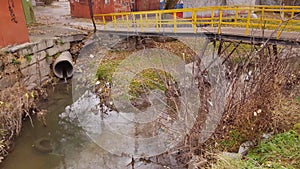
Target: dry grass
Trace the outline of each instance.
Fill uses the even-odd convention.
[[[35,108],[34,99],[33,93],[27,93],[26,89],[23,88],[18,86],[13,87],[9,88],[0,91],[0,130],[4,132],[1,133],[2,143],[3,146],[0,146],[0,156],[8,155],[6,150],[10,148],[11,141],[20,133],[22,125],[22,118],[25,116],[30,118],[30,111],[34,109]]]

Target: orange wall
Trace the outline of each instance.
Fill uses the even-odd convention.
[[[0,47],[5,47],[3,46],[18,44],[26,42],[30,41],[29,40],[27,27],[25,21],[21,0],[0,0]]]
[[[130,0],[109,0],[111,1],[107,4],[105,4],[105,0],[92,0],[93,6],[93,13],[97,14],[101,14],[119,12],[126,12],[130,11]],[[89,18],[90,16],[88,4],[88,0],[70,0],[71,16],[76,17],[78,17]]]
[[[159,10],[160,8],[160,0],[147,0],[149,1],[145,0],[141,1],[142,0],[135,0],[135,9],[133,10],[137,11],[141,11],[154,10]]]

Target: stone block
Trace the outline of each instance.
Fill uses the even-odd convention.
[[[38,74],[37,65],[35,64],[32,65],[27,67],[23,69],[21,69],[21,73],[26,77],[27,76],[34,76]]]
[[[38,42],[37,46],[37,50],[40,51],[44,50],[53,46],[54,46],[54,39],[48,39],[46,40],[42,40],[39,42]]]
[[[41,61],[40,60],[38,67],[39,65],[39,71],[41,72],[39,72],[41,77],[43,77],[49,75],[51,72],[50,67],[46,59],[45,59]]]
[[[60,37],[60,41],[64,43],[71,42],[73,42],[82,41],[85,36],[84,34],[77,34],[73,35],[63,36]]]
[[[53,46],[54,46],[54,39],[48,39],[46,40],[42,40],[38,42],[30,43],[26,43],[8,48],[7,51],[8,52],[14,53],[17,52],[19,56],[24,56],[30,54],[36,53],[40,51],[44,50]]]
[[[70,49],[70,43],[68,42],[69,43],[60,44],[56,45],[51,48],[46,50],[46,51],[49,56],[53,56],[58,53],[61,52],[65,51]]]
[[[38,84],[40,84],[39,80],[39,76],[35,75],[33,76],[27,76],[22,79],[21,82],[26,88],[28,90],[30,90],[38,86]]]
[[[18,52],[19,55],[23,55],[24,56],[30,54],[36,53],[51,47],[54,45],[54,39],[49,39],[47,40],[42,40],[38,42],[37,42],[29,47],[28,46],[27,51],[23,51],[22,53],[20,52]]]
[[[41,51],[41,52],[34,54],[38,59],[40,61],[46,58],[47,55],[45,51]]]
[[[22,73],[24,77],[21,82],[22,82],[27,89],[30,90],[42,84],[45,80],[49,79],[49,77],[48,76],[50,75],[51,71],[49,63],[48,63],[46,58],[42,59],[44,60],[38,61],[34,64],[22,69],[21,68],[21,73]],[[46,78],[47,76],[48,78]]]
[[[22,69],[31,65],[35,63],[40,60],[42,60],[46,58],[46,53],[45,51],[41,51],[41,52],[36,53],[32,55],[30,55],[31,59],[29,62],[26,58],[21,59],[20,62],[21,60],[20,68]]]
[[[12,53],[19,51],[23,49],[25,49],[29,47],[33,44],[35,43],[31,43],[27,42],[27,43],[22,44],[10,47],[7,49],[7,52]]]

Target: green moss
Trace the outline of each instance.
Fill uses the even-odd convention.
[[[107,81],[110,82],[112,81],[112,77],[115,70],[119,64],[120,64],[121,60],[110,60],[105,62],[104,62],[99,65],[96,75],[99,80]]]
[[[164,91],[166,90],[165,83],[165,82],[170,81],[171,81],[171,75],[166,73],[163,71],[155,69],[146,69],[141,72],[131,81],[130,86],[129,94],[134,97],[137,97],[141,95],[142,94],[149,94],[150,90],[154,90],[156,89]]]

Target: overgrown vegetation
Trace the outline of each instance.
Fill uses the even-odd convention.
[[[31,119],[32,111],[36,109],[35,102],[36,97],[34,92],[29,92],[23,87],[18,82],[15,84],[9,81],[2,81],[1,85],[2,84],[8,86],[5,88],[1,87],[0,92],[0,161],[8,154],[8,150],[12,148],[12,142],[15,137],[20,133],[22,125],[22,119],[25,117]],[[3,69],[0,73],[0,79],[9,77],[10,78],[19,78],[21,75],[19,71],[19,67],[20,61],[16,56],[12,54],[8,54],[4,53],[0,58],[0,62],[2,63]]]
[[[169,85],[175,81],[168,73],[155,69],[147,69],[140,72],[136,72],[138,73],[133,79],[130,84],[129,96],[131,101],[133,105],[139,108],[142,106],[136,102],[140,102],[137,100],[143,100],[143,103],[146,103],[147,98],[145,97],[149,94],[150,90],[154,90],[156,89],[165,92],[167,91]],[[107,89],[99,91],[100,100],[104,103],[109,107],[113,107],[109,104],[110,102],[110,90],[106,83],[112,84],[112,80],[113,74],[120,63],[127,57],[133,53],[138,50],[137,43],[135,38],[129,38],[129,40],[124,42],[120,42],[120,46],[125,45],[121,43],[129,43],[137,44],[132,47],[124,50],[120,50],[120,49],[108,51],[105,56],[102,60],[98,68],[96,75],[98,79],[101,83],[99,88],[103,89],[105,88]],[[178,40],[170,39],[164,40],[162,43],[160,39],[154,39],[149,43],[145,43],[145,39],[139,39],[146,44],[142,44],[149,48],[158,47],[156,48],[164,49],[170,51],[183,59],[187,63],[191,62],[192,58],[195,54],[192,50],[179,41]],[[176,49],[173,47],[176,46]]]
[[[289,130],[291,131],[280,134],[275,135],[274,137],[268,140],[262,141],[255,149],[251,150],[247,156],[248,158],[256,161],[260,164],[265,167],[278,168],[299,168],[300,166],[300,137],[298,133],[292,130]]]
[[[34,110],[35,106],[34,100],[35,100],[34,94],[27,93],[27,90],[21,87],[11,87],[13,88],[8,88],[1,91],[0,94],[0,103],[1,101],[0,108],[0,130],[6,132],[2,132],[2,150],[0,153],[3,156],[7,154],[6,149],[10,149],[12,139],[14,139],[14,137],[20,133],[22,125],[22,119],[24,116],[30,118],[31,111]]]
[[[263,141],[258,144],[258,146],[251,150],[245,158],[245,159],[227,157],[223,155],[218,155],[216,164],[213,164],[212,167],[214,169],[225,169],[229,168],[250,169],[265,169],[269,168],[276,169],[286,169],[284,168],[292,169],[296,169],[300,167],[300,136],[295,130],[290,130],[290,131],[278,134],[271,138]]]
[[[220,124],[212,137],[203,144],[198,144],[199,134],[203,120],[199,119],[197,121],[196,127],[191,130],[196,133],[191,133],[184,144],[178,147],[180,152],[185,152],[177,155],[176,159],[186,165],[194,155],[213,160],[214,158],[206,154],[213,154],[222,151],[236,152],[242,143],[249,140],[259,142],[263,133],[280,133],[290,130],[299,120],[299,88],[300,66],[294,63],[299,63],[296,57],[289,57],[297,52],[291,53],[292,50],[279,46],[266,45],[240,44],[240,42],[218,42],[210,44],[224,61],[222,63],[226,68],[226,77],[230,85],[230,89],[227,94],[226,105],[225,111]],[[131,83],[130,87],[132,96],[136,97],[149,94],[144,89],[159,89],[165,91],[166,89],[164,76],[160,77],[163,73],[148,69],[140,73]],[[111,83],[111,78],[114,71],[121,61],[136,50],[126,50],[110,51],[102,61],[98,70],[97,76],[100,81],[107,81]],[[166,49],[171,52],[184,59],[188,63],[192,62],[196,54],[189,47],[178,41],[175,40],[166,42],[157,42],[150,47],[156,47]],[[229,159],[219,160],[216,168],[258,168],[268,167],[262,159],[254,158],[254,151],[252,157],[248,156],[246,160],[239,160]],[[200,77],[196,77],[199,82],[199,90],[204,91],[209,91],[209,83],[203,74],[199,73]],[[203,102],[201,111],[207,112],[208,102]],[[197,167],[210,167],[208,160]],[[284,135],[278,136],[286,139],[291,138]],[[210,98],[203,94],[204,99]],[[273,166],[278,166],[276,161]],[[202,114],[199,118],[205,118]],[[287,133],[291,136],[292,132]],[[293,168],[296,165],[291,164]],[[105,97],[109,97],[108,93]]]

